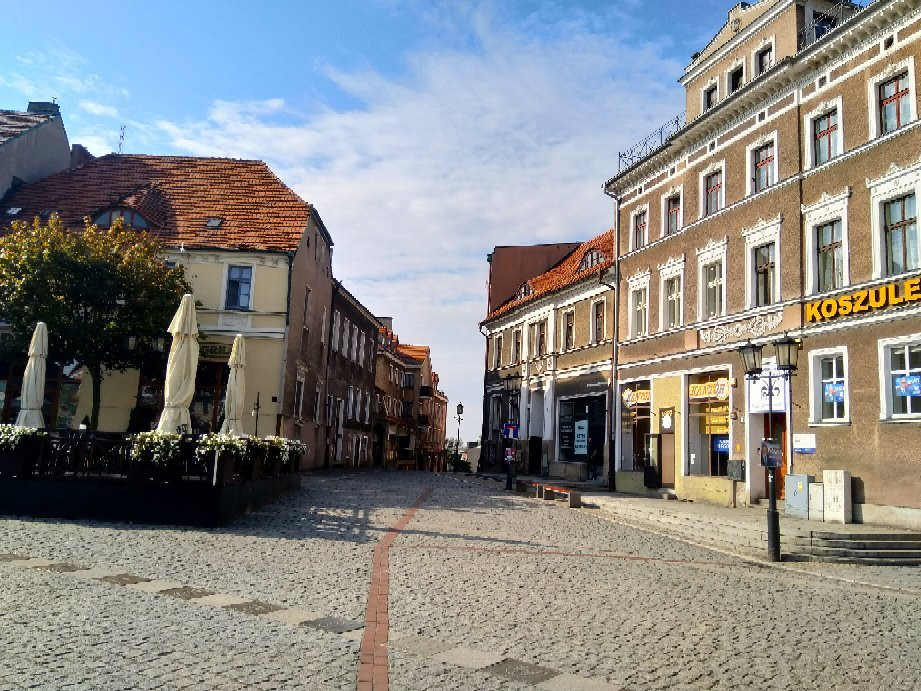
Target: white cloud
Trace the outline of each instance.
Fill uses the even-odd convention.
[[[91,114],[100,116],[111,117],[119,117],[119,112],[116,107],[99,103],[89,100],[83,100],[78,103],[79,108]]]
[[[299,115],[280,100],[238,103],[217,101],[204,121],[155,123],[176,150],[200,155],[222,155],[265,159],[291,187],[317,206],[335,240],[335,273],[375,313],[394,317],[394,326],[402,341],[430,344],[442,387],[454,403],[465,402],[464,436],[478,437],[484,342],[476,327],[485,312],[486,255],[494,245],[585,240],[604,231],[612,221],[612,206],[599,187],[616,171],[618,153],[676,113],[683,104],[674,81],[682,66],[662,59],[655,47],[599,32],[577,18],[530,33],[517,32],[483,11],[473,11],[465,25],[474,27],[467,49],[427,49],[408,56],[408,74],[395,79],[373,71],[349,72],[326,69],[327,76],[363,106],[342,112],[321,110]]]

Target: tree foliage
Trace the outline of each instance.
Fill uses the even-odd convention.
[[[37,217],[32,224],[13,222],[11,233],[0,239],[0,318],[11,326],[20,347],[27,342],[38,320],[48,324],[50,358],[61,363],[79,362],[86,366],[93,378],[93,409],[90,426],[95,429],[98,419],[100,382],[105,370],[121,371],[138,365],[143,356],[145,339],[164,334],[183,294],[191,291],[181,267],[169,268],[163,259],[164,249],[160,242],[145,233],[124,229],[119,218],[109,229],[99,228],[86,220],[83,231],[68,231],[55,214],[45,224]],[[132,351],[125,347],[127,336],[138,336],[142,348]]]

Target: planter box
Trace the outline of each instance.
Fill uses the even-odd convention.
[[[26,477],[32,474],[33,469],[40,459],[44,444],[44,437],[33,436],[23,439],[15,449],[9,450],[0,450],[0,475],[7,476]]]

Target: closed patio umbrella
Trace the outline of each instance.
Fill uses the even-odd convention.
[[[28,359],[23,378],[21,398],[21,408],[16,421],[16,425],[24,427],[37,428],[45,427],[41,411],[44,399],[44,394],[48,340],[47,325],[43,322],[37,322],[28,351]]]
[[[158,432],[174,433],[178,431],[189,431],[191,427],[189,407],[195,392],[195,381],[199,352],[197,318],[192,294],[184,294],[180,306],[169,326],[168,330],[173,338],[167,362],[164,392],[164,408],[157,427]]]
[[[227,382],[225,400],[224,419],[220,432],[239,436],[243,434],[242,425],[245,389],[244,375],[245,359],[245,344],[242,334],[237,334],[234,340],[228,364],[230,370]]]

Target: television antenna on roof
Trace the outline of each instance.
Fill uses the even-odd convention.
[[[118,154],[123,154],[123,147],[125,138],[126,126],[125,124],[120,127],[120,131],[118,147]]]

